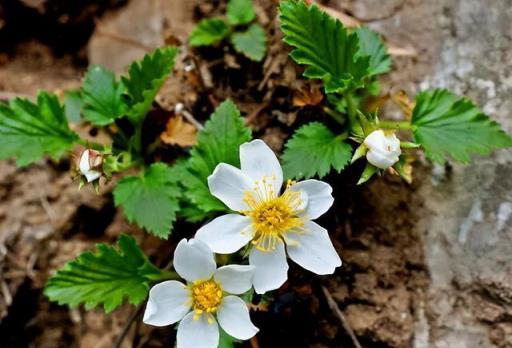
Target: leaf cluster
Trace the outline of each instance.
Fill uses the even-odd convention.
[[[227,38],[236,51],[255,61],[260,61],[266,56],[266,37],[264,28],[260,25],[256,23],[251,23],[256,19],[256,14],[253,7],[252,0],[229,0],[227,5],[226,14],[226,18],[217,17],[204,19],[200,21],[191,34],[189,41],[191,46],[210,46],[218,43]]]

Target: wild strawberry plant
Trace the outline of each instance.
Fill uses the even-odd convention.
[[[202,19],[194,29],[189,39],[190,45],[195,47],[215,45],[224,40],[228,40],[236,51],[255,61],[260,61],[265,57],[266,51],[266,38],[265,31],[261,25],[254,22],[256,15],[253,5],[252,0],[229,0],[227,5],[226,14],[226,18],[219,17]]]
[[[147,324],[157,326],[177,324],[177,348],[230,346],[237,340],[248,340],[259,331],[251,321],[246,303],[251,301],[253,293],[263,294],[281,287],[288,277],[289,259],[308,271],[322,275],[333,273],[342,264],[326,230],[314,221],[329,210],[334,201],[331,185],[310,177],[323,177],[333,170],[340,172],[350,163],[364,157],[368,160],[359,183],[390,167],[406,179],[410,179],[405,153],[412,148],[422,147],[427,157],[441,163],[450,158],[467,163],[473,154],[487,155],[494,149],[511,146],[512,140],[502,129],[470,101],[445,90],[423,91],[416,96],[415,105],[406,111],[404,121],[382,121],[377,112],[365,111],[368,98],[379,93],[378,75],[391,71],[391,60],[380,37],[367,28],[348,29],[315,6],[299,1],[286,0],[279,5],[281,26],[285,42],[293,47],[290,57],[305,67],[304,77],[322,81],[327,100],[324,110],[340,125],[334,129],[321,122],[313,122],[300,127],[287,143],[282,157],[283,167],[274,152],[261,140],[252,140],[251,132],[234,103],[228,100],[218,106],[198,134],[197,143],[185,153],[164,164],[147,155],[152,149],[143,140],[145,123],[159,89],[173,69],[178,49],[171,47],[158,49],[131,65],[127,74],[119,79],[111,72],[95,65],[86,72],[81,89],[67,93],[63,103],[52,93],[40,92],[35,102],[19,98],[0,106],[0,159],[15,158],[18,166],[26,166],[48,156],[57,160],[77,146],[83,148],[75,166],[82,185],[91,184],[98,188],[101,178],[120,177],[112,193],[116,206],[122,208],[127,219],[160,238],[167,239],[178,217],[199,225],[194,238],[181,240],[175,250],[171,267],[160,268],[151,263],[132,237],[121,235],[116,247],[98,243],[96,252],[85,252],[59,270],[48,282],[45,293],[53,301],[73,307],[83,304],[87,310],[101,305],[107,314],[126,301],[137,306],[147,299],[143,320]],[[253,22],[256,16],[249,0],[229,0],[225,18],[204,19],[193,32],[189,42],[193,45],[210,45],[229,37],[236,50],[255,60],[261,60],[265,53],[263,29]],[[81,138],[67,122],[91,124],[109,137],[109,141],[100,144]],[[410,131],[414,142],[399,140],[396,130]],[[243,32],[237,32],[239,26],[250,26]],[[298,182],[289,179],[307,178]]]
[[[512,140],[501,128],[470,101],[443,89],[423,91],[416,96],[413,109],[405,114],[405,118],[400,121],[391,120],[380,121],[377,112],[365,112],[368,97],[379,93],[378,75],[391,71],[391,60],[385,45],[376,33],[365,27],[349,30],[338,20],[321,11],[317,5],[307,5],[304,1],[287,0],[281,2],[279,6],[281,29],[284,35],[283,41],[294,48],[289,56],[299,64],[307,66],[303,74],[306,78],[322,81],[327,100],[326,111],[341,125],[341,131],[336,132],[320,122],[314,122],[300,127],[286,145],[283,157],[285,171],[289,177],[297,178],[318,176],[323,177],[332,170],[339,172],[352,162],[364,156],[368,162],[359,182],[364,182],[384,169],[391,168],[407,180],[411,179],[405,152],[412,148],[421,147],[428,158],[435,162],[442,163],[449,159],[469,163],[472,154],[488,155],[492,150],[512,146]],[[400,141],[395,134],[397,130],[405,130],[412,134],[413,142]],[[306,159],[310,164],[306,169],[303,164]],[[360,144],[354,152],[354,143]]]

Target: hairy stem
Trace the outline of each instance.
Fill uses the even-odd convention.
[[[324,106],[323,109],[323,111],[327,114],[335,121],[341,125],[344,125],[346,120],[345,120],[343,116],[334,110],[326,106]]]
[[[394,129],[412,129],[412,125],[411,125],[410,121],[392,121],[389,120],[385,121],[380,121],[379,124],[381,128]]]
[[[350,92],[344,95],[345,99],[347,102],[347,109],[350,126],[351,130],[357,122],[356,120],[357,114],[357,107],[355,102],[351,93]]]

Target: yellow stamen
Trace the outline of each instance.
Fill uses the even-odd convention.
[[[289,180],[285,192],[279,197],[274,190],[273,185],[267,181],[265,177],[261,181],[257,181],[254,190],[244,192],[244,201],[249,206],[249,210],[241,212],[252,219],[252,227],[255,232],[252,243],[259,250],[267,252],[275,250],[279,240],[289,240],[284,234],[291,233],[302,233],[304,223],[303,218],[299,216],[303,202],[300,192],[287,189],[295,183]]]
[[[211,279],[204,281],[196,281],[188,286],[190,293],[194,314],[193,319],[198,320],[202,314],[207,314],[209,324],[213,322],[211,315],[216,312],[223,298],[223,292],[219,284]]]

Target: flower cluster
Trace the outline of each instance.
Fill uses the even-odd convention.
[[[219,341],[219,326],[232,337],[243,340],[253,337],[259,331],[251,322],[247,305],[238,295],[244,294],[252,288],[260,294],[279,288],[287,279],[288,267],[287,256],[297,264],[308,270],[321,275],[334,273],[335,269],[341,265],[341,261],[325,229],[313,221],[326,212],[333,205],[332,188],[327,183],[316,180],[307,180],[300,182],[287,181],[283,191],[283,174],[281,166],[274,152],[261,140],[255,140],[240,146],[240,169],[224,163],[218,165],[208,179],[208,184],[211,194],[220,200],[235,213],[223,215],[213,220],[198,230],[194,239],[180,241],[174,253],[174,267],[179,276],[186,280],[186,284],[173,280],[160,283],[151,289],[144,317],[145,323],[157,326],[169,325],[178,322],[177,348],[216,348]],[[249,265],[227,265],[217,269],[213,254],[231,254],[245,248]]]

